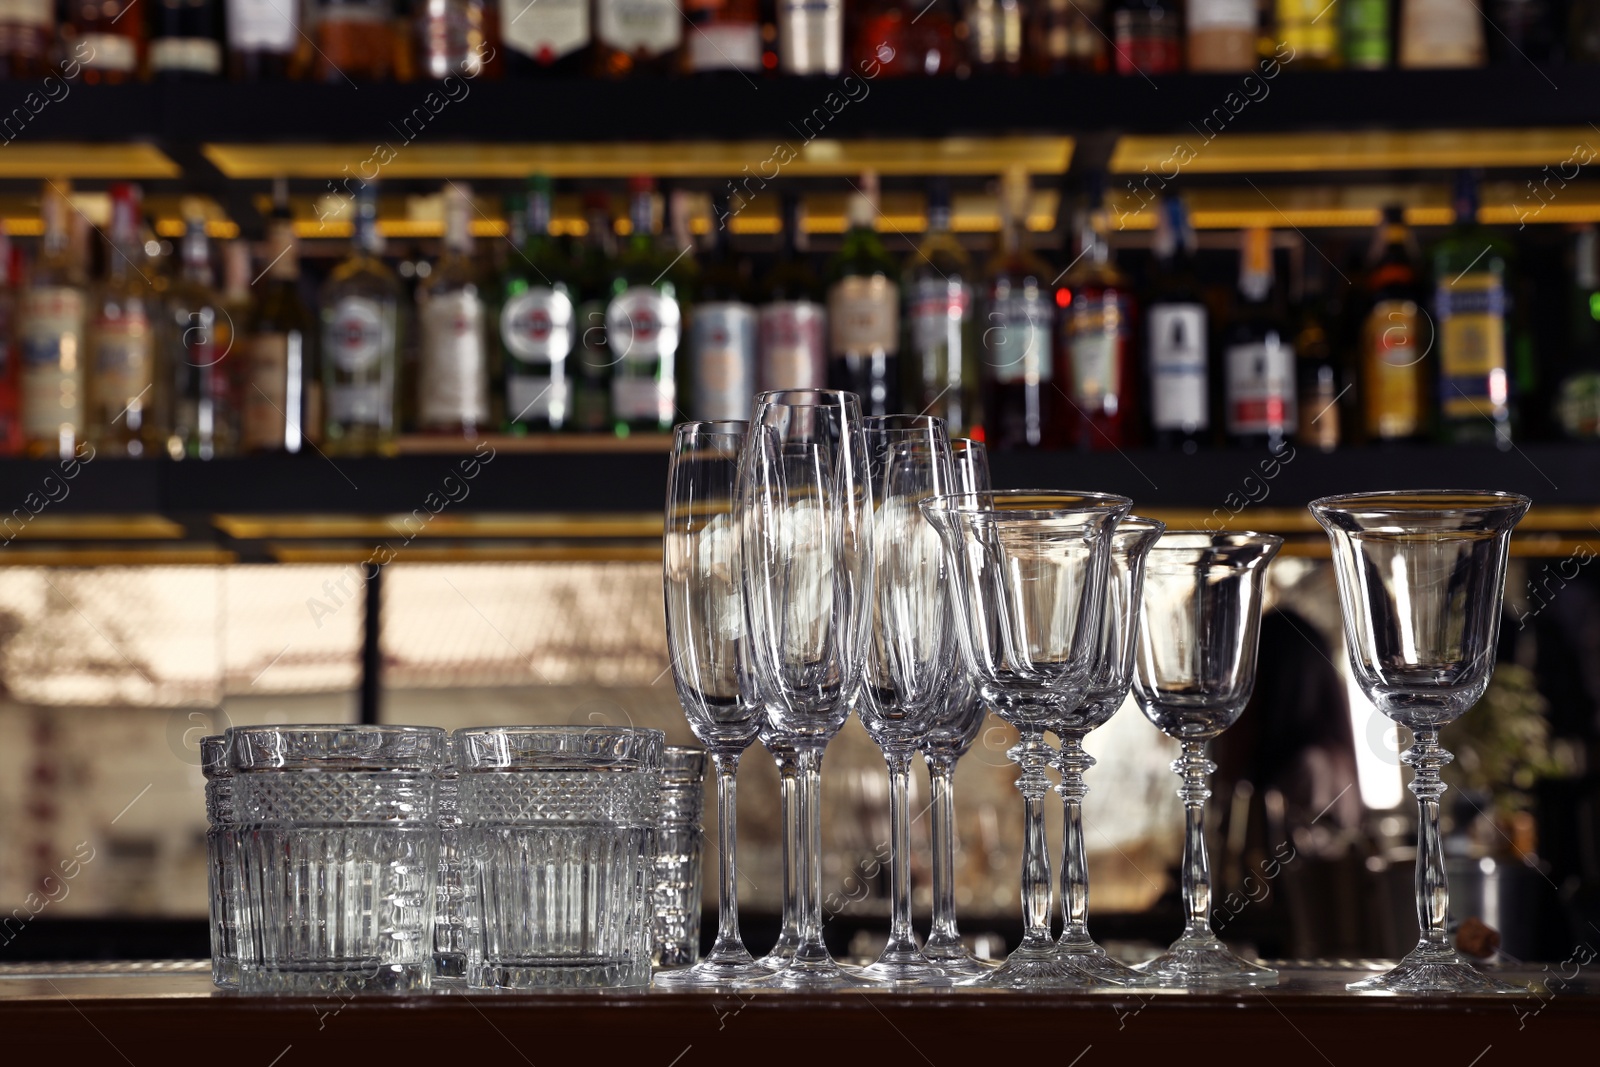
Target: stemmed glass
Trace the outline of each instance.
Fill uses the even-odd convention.
[[[1060,883],[1064,924],[1057,946],[1058,956],[1095,978],[1126,985],[1148,984],[1151,978],[1110,957],[1090,936],[1087,926],[1089,884],[1082,818],[1082,802],[1088,791],[1083,774],[1097,762],[1082,747],[1087,733],[1105,724],[1125,702],[1132,680],[1133,652],[1140,616],[1145,556],[1166,528],[1162,522],[1133,516],[1119,522],[1112,536],[1110,567],[1106,587],[1098,651],[1087,694],[1080,705],[1052,723],[1061,746],[1054,764],[1061,777],[1057,790],[1063,801],[1063,846]]]
[[[763,717],[761,732],[758,736],[773,758],[779,772],[782,875],[783,879],[780,933],[772,948],[755,962],[767,971],[777,971],[787,965],[799,940],[799,912],[795,865],[798,837],[798,774],[793,747],[772,737]]]
[[[932,902],[932,917],[929,935],[921,954],[949,977],[974,977],[991,971],[996,965],[973,955],[962,942],[956,920],[955,891],[955,825],[953,779],[956,763],[965,755],[980,732],[987,708],[957,654],[951,663],[949,687],[921,744],[929,774]],[[987,492],[992,488],[984,443],[960,437],[951,441],[956,494]]]
[[[746,436],[746,422],[687,422],[675,428],[669,469],[663,545],[665,616],[671,672],[691,730],[713,757],[717,775],[719,855],[719,925],[714,945],[705,958],[693,966],[656,975],[656,983],[669,986],[726,984],[766,974],[743,945],[738,928],[736,845],[736,773],[740,756],[756,738],[762,707],[740,686],[744,663],[744,624],[738,539],[734,513],[734,491],[740,451]]]
[[[1246,532],[1234,534],[1182,531],[1163,534],[1147,554],[1142,619],[1135,654],[1134,692],[1144,713],[1158,729],[1182,743],[1182,756],[1171,765],[1184,781],[1179,790],[1187,814],[1181,878],[1186,915],[1185,931],[1164,954],[1142,965],[1142,970],[1170,986],[1252,986],[1276,984],[1277,972],[1234,955],[1214,935],[1209,925],[1210,875],[1203,833],[1205,800],[1211,795],[1207,779],[1217,766],[1205,757],[1205,744],[1234,724],[1248,702],[1255,682],[1261,604],[1266,568],[1282,544],[1281,537]]]
[[[1025,834],[1021,881],[1025,928],[1022,942],[1000,969],[972,981],[978,985],[1022,988],[1051,985],[1090,988],[1102,984],[1057,957],[1050,929],[1051,877],[1043,814],[1050,752],[1043,735],[1063,706],[1075,706],[1086,693],[1098,641],[1112,530],[1132,505],[1128,497],[1025,489],[938,497],[922,503],[923,512],[939,532],[950,558],[950,597],[962,659],[985,701],[1018,730],[1020,741],[1007,754],[1019,767],[1018,788],[1024,798]]]
[[[884,981],[923,981],[943,978],[945,973],[922,955],[913,936],[910,873],[910,767],[917,750],[942,707],[949,688],[952,662],[949,613],[945,597],[944,557],[938,537],[919,511],[919,501],[951,492],[953,476],[950,446],[944,419],[929,416],[893,415],[866,418],[864,425],[873,502],[873,624],[858,712],[865,730],[883,752],[890,780],[890,849],[891,925],[887,944],[877,961],[860,972]]]
[[[758,394],[739,468],[736,513],[742,546],[744,602],[753,671],[743,680],[758,689],[770,739],[793,747],[798,770],[799,846],[795,863],[800,910],[799,941],[788,964],[778,972],[747,984],[758,987],[817,989],[873,983],[840,970],[822,941],[821,893],[820,772],[824,748],[842,726],[858,696],[871,618],[873,509],[859,399],[853,394],[829,390],[787,390]]]
[[[1355,991],[1497,993],[1527,991],[1477,971],[1451,948],[1447,934],[1448,886],[1439,833],[1440,770],[1453,756],[1439,745],[1439,731],[1474,705],[1485,692],[1494,666],[1510,534],[1531,505],[1527,497],[1497,492],[1433,490],[1358,494],[1318,499],[1309,508],[1330,537],[1351,667],[1359,686],[1385,715],[1411,730],[1414,742],[1401,759],[1414,769],[1410,788],[1419,803],[1419,823],[1415,883],[1420,934],[1418,945],[1391,971],[1347,986]]]

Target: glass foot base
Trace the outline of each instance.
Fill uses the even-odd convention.
[[[990,973],[1000,966],[999,962],[980,959],[967,950],[959,941],[943,944],[930,941],[922,950],[923,956],[948,977],[957,979],[983,976]]]
[[[661,988],[701,988],[723,986],[731,986],[736,983],[767,976],[772,972],[758,963],[740,944],[736,949],[719,953],[714,952],[693,966],[658,972],[653,978],[652,985]]]
[[[1086,942],[1058,943],[1056,958],[1102,981],[1130,987],[1145,987],[1159,984],[1156,977],[1138,970],[1109,956],[1103,948],[1091,940]]]
[[[1455,994],[1527,994],[1528,987],[1510,984],[1477,970],[1455,952],[1424,954],[1414,952],[1389,971],[1345,986],[1349,991],[1400,994],[1450,993]]]
[[[1011,954],[999,968],[987,974],[965,981],[963,985],[980,988],[1033,989],[1063,989],[1084,990],[1112,988],[1121,984],[1095,977],[1057,956],[1052,945],[1041,948],[1020,948]]]
[[[1255,987],[1276,985],[1279,979],[1278,971],[1236,956],[1217,940],[1187,942],[1180,939],[1164,954],[1142,965],[1139,970],[1155,979],[1156,984],[1165,987]]]
[[[769,972],[775,972],[787,966],[794,956],[798,939],[791,934],[780,936],[780,940],[775,944],[769,952],[755,961],[757,965]]]
[[[849,972],[827,956],[804,956],[797,954],[782,969],[735,984],[738,989],[755,991],[770,989],[813,991],[822,990],[882,988],[884,983]]]
[[[942,969],[930,961],[913,946],[889,946],[872,965],[854,969],[854,974],[880,982],[898,983],[947,984],[949,978]]]

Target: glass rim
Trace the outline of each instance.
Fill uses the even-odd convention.
[[[1000,489],[930,495],[919,502],[924,514],[935,511],[988,516],[994,521],[1035,521],[1111,514],[1132,509],[1133,501],[1125,496],[1096,491],[1029,489]],[[1025,504],[1036,499],[1044,506],[1037,507],[1015,506],[1000,508],[963,505],[963,501],[977,502],[984,499],[1014,501]],[[1077,504],[1051,506],[1044,502],[1052,500],[1081,502]]]
[[[1417,490],[1390,490],[1330,495],[1313,500],[1307,507],[1314,516],[1319,518],[1325,514],[1354,514],[1403,517],[1445,517],[1474,513],[1509,511],[1525,512],[1532,504],[1532,500],[1524,495],[1507,491],[1464,489],[1421,489]]]
[[[1156,560],[1179,553],[1207,552],[1220,562],[1239,559],[1246,563],[1273,559],[1286,541],[1281,535],[1240,530],[1236,532],[1179,529],[1164,531],[1150,547],[1146,557],[1146,567],[1152,566]]]
[[[943,417],[918,414],[887,414],[883,415],[863,416],[862,421],[863,431],[870,434],[910,433],[922,434],[947,427],[947,422]]]
[[[859,409],[861,403],[859,395],[849,391],[819,388],[799,388],[763,391],[753,396],[753,410],[766,406],[814,407],[854,406]]]
[[[220,776],[229,773],[228,760],[228,737],[224,734],[203,736],[199,741],[198,748],[200,753],[202,771],[208,777]]]
[[[467,727],[454,731],[451,737],[455,759],[461,771],[484,772],[581,767],[629,767],[658,773],[662,768],[665,746],[665,732],[654,728],[630,726],[553,724]],[[616,746],[613,752],[600,751],[609,746]]]
[[[411,773],[432,773],[448,760],[449,735],[443,728],[413,725],[312,723],[230,727],[226,733],[229,766],[236,772],[271,770],[298,771],[397,771]],[[308,742],[342,738],[344,746],[319,747]],[[392,747],[393,743],[409,739],[417,744],[408,748]],[[355,742],[362,738],[373,751],[360,751]]]
[[[749,424],[748,420],[692,420],[675,425],[673,432],[675,439],[704,436],[709,437],[743,437],[748,433]]]
[[[1164,522],[1144,516],[1128,515],[1118,521],[1116,528],[1112,532],[1113,538],[1124,537],[1129,539],[1154,536],[1158,537],[1166,533],[1167,527]]]

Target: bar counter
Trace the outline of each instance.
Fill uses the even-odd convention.
[[[1121,1062],[1238,1066],[1272,1061],[1352,1067],[1393,1064],[1468,1067],[1533,1064],[1559,1056],[1592,1063],[1600,1025],[1600,987],[1589,965],[1567,964],[1497,969],[1502,979],[1535,985],[1526,996],[1404,998],[1347,994],[1343,984],[1386,966],[1381,960],[1274,963],[1284,977],[1275,989],[1218,994],[1152,991],[1081,994],[1012,993],[962,989],[822,994],[765,993],[595,992],[512,996],[454,991],[414,997],[335,999],[249,997],[215,990],[205,963],[0,966],[0,1025],[9,1064],[35,1063],[292,1067],[307,1063],[610,1064],[668,1067],[758,1061],[762,1067],[843,1062],[987,1067],[1044,1062],[1063,1067]]]

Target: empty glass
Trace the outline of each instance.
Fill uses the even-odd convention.
[[[708,753],[699,747],[667,746],[663,754],[655,872],[653,887],[653,939],[652,962],[656,968],[688,968],[699,960],[704,835],[703,831],[704,781]]]
[[[1447,931],[1448,887],[1439,831],[1440,770],[1453,756],[1439,745],[1439,730],[1471,708],[1485,692],[1494,666],[1510,534],[1531,504],[1525,496],[1496,492],[1433,490],[1358,494],[1318,499],[1309,508],[1330,537],[1350,663],[1358,685],[1384,714],[1412,731],[1413,743],[1401,759],[1414,769],[1410,788],[1419,803],[1419,822],[1415,880],[1420,937],[1417,946],[1391,971],[1348,986],[1359,991],[1502,993],[1527,991],[1478,972],[1451,947]]]
[[[1171,765],[1184,781],[1179,791],[1187,812],[1181,881],[1187,921],[1182,936],[1163,954],[1140,968],[1167,986],[1247,986],[1276,984],[1278,972],[1233,955],[1213,934],[1209,925],[1210,879],[1204,836],[1204,804],[1210,793],[1207,779],[1217,766],[1205,758],[1205,744],[1234,724],[1248,702],[1255,682],[1261,601],[1267,567],[1283,542],[1280,537],[1251,533],[1210,533],[1183,531],[1164,533],[1147,554],[1142,618],[1135,656],[1134,692],[1147,718],[1163,732],[1181,742],[1183,755]]]
[[[799,911],[796,862],[799,835],[798,822],[798,769],[793,748],[771,736],[764,722],[758,737],[771,754],[778,770],[780,785],[780,837],[781,867],[783,876],[780,932],[770,951],[755,962],[767,971],[776,971],[787,965],[799,941]]]
[[[652,887],[664,736],[659,730],[626,727],[521,726],[463,729],[454,734],[461,779],[460,801],[462,845],[480,891],[468,969],[469,987],[504,989],[577,988],[645,986],[650,981]]]
[[[961,655],[983,698],[1019,732],[1020,742],[1007,754],[1019,767],[1018,789],[1023,794],[1026,820],[1021,882],[1025,928],[1022,942],[999,970],[975,980],[976,984],[1023,988],[1050,985],[1088,988],[1098,982],[1057,957],[1050,929],[1051,877],[1043,814],[1050,751],[1043,738],[1049,724],[1085,697],[1097,650],[1112,531],[1132,505],[1126,496],[1041,490],[1010,490],[932,498],[922,503],[924,513],[940,534],[951,560],[950,598]]]
[[[895,414],[863,420],[874,506],[873,547],[872,632],[858,712],[867,733],[883,752],[890,781],[890,841],[891,925],[887,944],[876,962],[862,970],[866,976],[887,981],[911,981],[944,978],[944,972],[921,955],[913,933],[910,873],[910,775],[912,760],[942,707],[950,686],[953,662],[942,550],[937,535],[917,507],[922,500],[951,492],[953,475],[947,430],[941,418]]]
[[[245,992],[339,993],[416,991],[430,988],[433,967],[435,888],[439,859],[435,777],[447,753],[444,731],[424,727],[313,725],[233,728],[228,733],[241,843],[240,862],[249,910],[250,947],[242,953],[240,985]]]
[[[436,788],[439,831],[439,867],[437,879],[434,930],[434,982],[439,985],[464,985],[469,954],[468,947],[470,899],[475,899],[475,882],[467,874],[460,841],[459,775],[453,761],[440,771]]]
[[[207,839],[208,867],[208,903],[213,982],[221,988],[237,988],[239,984],[242,908],[233,776],[228,764],[226,738],[218,734],[200,740],[201,765],[205,780],[205,799],[208,822]]]
[[[738,929],[736,843],[736,774],[740,756],[756,738],[762,709],[753,685],[741,683],[741,674],[750,669],[746,647],[739,539],[734,516],[735,481],[747,427],[746,422],[688,422],[675,428],[664,523],[664,593],[669,659],[678,695],[692,731],[711,753],[717,772],[719,824],[719,923],[716,941],[705,959],[690,969],[657,975],[659,985],[717,984],[766,975],[742,943]]]
[[[1113,534],[1099,645],[1088,691],[1081,704],[1052,725],[1061,743],[1055,765],[1061,777],[1057,789],[1064,803],[1063,852],[1060,881],[1064,924],[1057,946],[1059,956],[1094,977],[1121,984],[1138,985],[1151,979],[1109,956],[1091,937],[1087,928],[1089,882],[1082,819],[1082,802],[1088,791],[1083,775],[1096,762],[1082,747],[1087,733],[1105,724],[1123,705],[1132,681],[1134,644],[1139,625],[1145,557],[1165,528],[1162,522],[1131,516],[1120,521]]]
[[[796,864],[800,912],[799,943],[784,969],[751,984],[785,988],[824,988],[865,982],[842,971],[828,954],[821,936],[820,767],[826,745],[842,726],[858,696],[870,623],[872,508],[859,399],[853,394],[827,390],[790,390],[758,395],[740,465],[737,498],[746,625],[754,669],[744,679],[763,708],[769,739],[793,747],[798,769],[799,846]]]

